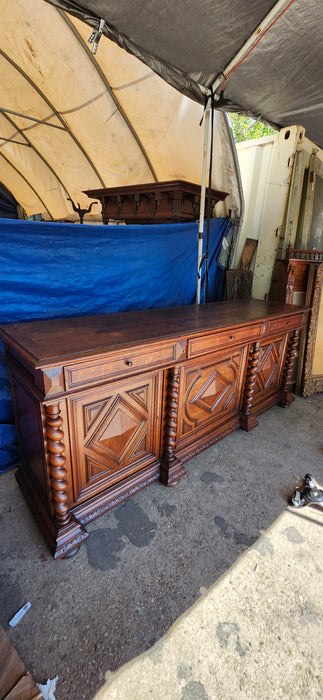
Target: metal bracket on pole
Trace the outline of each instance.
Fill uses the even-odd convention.
[[[210,120],[211,98],[211,92],[207,99],[204,116],[204,146],[203,153],[202,176],[200,203],[199,228],[198,245],[197,277],[196,304],[200,304],[201,292],[201,273],[203,249],[204,216],[205,212],[206,179],[207,170],[208,150]]]
[[[99,25],[98,29],[93,29],[93,30],[88,40],[88,43],[92,43],[93,45],[91,50],[92,54],[96,54],[99,42],[101,38],[104,29],[105,23],[104,19],[100,19]]]

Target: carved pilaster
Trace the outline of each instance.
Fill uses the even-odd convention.
[[[181,477],[185,475],[186,471],[182,465],[182,462],[177,458],[175,453],[178,416],[179,390],[179,367],[173,367],[169,369],[168,378],[166,407],[164,450],[161,463],[160,479],[162,483],[168,486],[176,485]]]
[[[292,393],[289,388],[289,385],[291,378],[293,370],[298,344],[300,329],[297,329],[291,333],[288,344],[283,372],[281,385],[279,393],[279,405],[282,407],[288,407],[295,399]]]
[[[54,558],[66,558],[75,554],[78,550],[82,542],[88,538],[88,534],[85,529],[71,514],[69,510],[69,502],[70,500],[68,492],[67,473],[65,466],[66,459],[64,454],[65,448],[63,441],[64,433],[62,429],[63,421],[60,410],[59,403],[51,405],[45,406],[48,460],[49,468],[51,491],[54,515],[54,524],[56,531],[56,536],[53,544]]]
[[[252,405],[254,393],[260,354],[260,342],[255,342],[251,347],[248,364],[242,408],[240,419],[240,427],[247,432],[256,427],[258,424],[256,417],[252,412]]]

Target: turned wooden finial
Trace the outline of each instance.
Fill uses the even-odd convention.
[[[291,244],[291,242],[290,241],[286,249],[286,259],[290,259],[292,256],[293,250]]]

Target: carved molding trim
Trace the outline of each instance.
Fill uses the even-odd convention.
[[[125,491],[120,492],[119,494],[113,497],[101,505],[93,508],[90,512],[83,516],[78,516],[78,520],[83,524],[86,524],[94,520],[106,512],[119,505],[132,496],[139,492],[147,486],[156,481],[156,475],[152,473],[152,475],[134,485],[130,487]]]
[[[70,558],[72,556],[77,552],[80,547],[82,543],[88,539],[89,535],[86,531],[82,531],[81,533],[73,538],[63,545],[61,546],[58,544],[55,552],[54,559],[66,558]]]

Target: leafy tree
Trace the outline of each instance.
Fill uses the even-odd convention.
[[[246,116],[234,113],[229,114],[235,141],[236,142],[242,142],[242,141],[260,138],[264,136],[277,134],[277,131],[268,127],[261,122]]]

